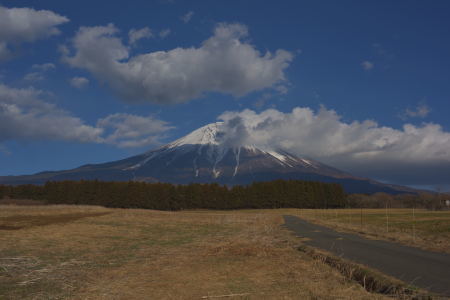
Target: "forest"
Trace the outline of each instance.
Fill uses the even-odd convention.
[[[105,207],[126,208],[139,208],[161,210],[206,209],[278,208],[337,208],[346,206],[346,195],[340,184],[293,180],[278,180],[267,182],[256,182],[250,185],[229,187],[216,184],[200,184],[176,185],[165,183],[149,183],[132,181],[128,182],[107,182],[94,180],[92,181],[70,181],[48,182],[44,185],[22,185],[12,186],[0,185],[0,199],[29,199],[42,201],[48,204],[100,205]]]

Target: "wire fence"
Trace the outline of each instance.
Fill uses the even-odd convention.
[[[450,253],[450,210],[435,211],[413,208],[390,208],[387,204],[385,208],[379,209],[353,208],[351,209],[302,209],[298,210],[299,216],[311,221],[339,229],[345,229],[375,236],[398,240],[406,240],[411,243],[421,242],[434,241],[441,246],[447,245]]]

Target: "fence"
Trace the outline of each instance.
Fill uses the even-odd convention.
[[[366,209],[362,208],[344,209],[302,209],[298,210],[299,216],[308,220],[341,230],[346,230],[366,234],[373,237],[403,241],[411,244],[424,245],[428,243],[430,247],[447,248],[446,252],[450,252],[450,210],[435,211],[413,208],[404,209],[392,208],[387,206],[381,209]]]

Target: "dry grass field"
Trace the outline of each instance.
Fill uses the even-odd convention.
[[[367,293],[360,285],[346,279],[336,270],[293,248],[300,242],[279,225],[283,223],[281,214],[287,212],[292,213],[297,210],[230,211],[226,212],[211,211],[164,212],[158,211],[126,209],[108,209],[100,207],[76,206],[5,206],[0,206],[0,299],[212,299],[216,296],[236,294],[232,299],[380,299],[384,296]]]
[[[450,253],[450,210],[442,211],[432,211],[421,209],[383,209],[330,209],[326,210],[322,209],[294,209],[292,210],[286,210],[285,213],[299,216],[310,221],[340,230],[362,234],[367,237],[394,241],[428,250]]]

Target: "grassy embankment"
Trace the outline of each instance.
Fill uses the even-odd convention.
[[[281,227],[283,212],[293,213],[297,210],[167,212],[144,210],[109,209],[98,207],[76,206],[0,206],[0,299],[52,299],[56,298],[87,299],[198,299],[207,296],[238,294],[234,299],[378,299],[384,296],[367,293],[360,285],[346,279],[336,270],[295,249],[298,239]]]
[[[300,210],[286,210],[286,214],[297,215],[307,220],[339,230],[347,231],[361,234],[369,238],[376,238],[394,241],[428,250],[450,253],[450,211],[432,211],[421,209],[379,209],[330,209],[326,210],[322,209],[304,209]]]

